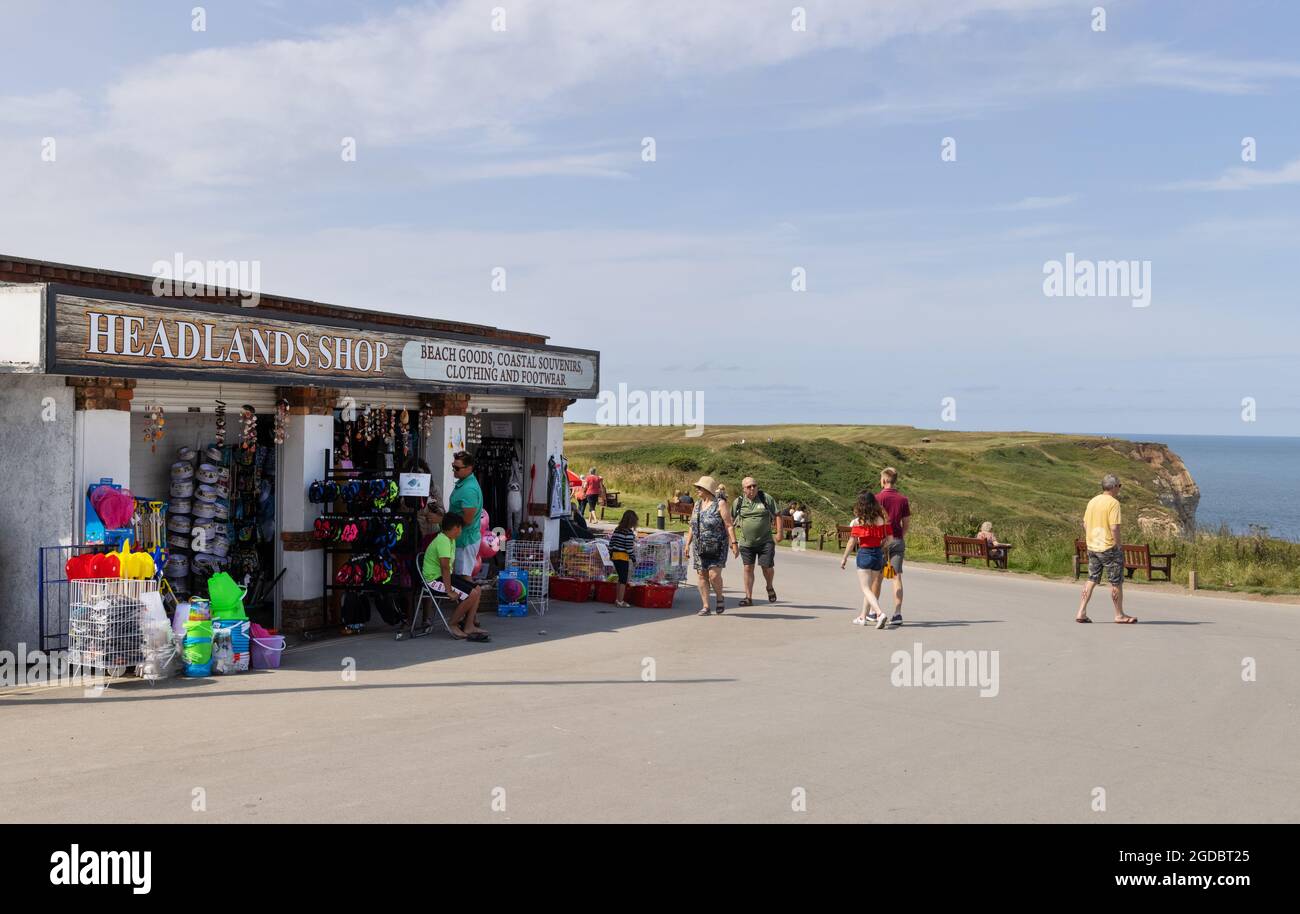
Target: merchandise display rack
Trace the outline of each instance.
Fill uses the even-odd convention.
[[[395,511],[377,510],[373,508],[354,510],[350,505],[344,511],[324,510],[321,519],[343,522],[374,520],[401,520],[405,524],[403,540],[383,550],[370,545],[324,540],[324,624],[318,628],[303,631],[304,640],[314,640],[345,625],[341,603],[337,615],[332,614],[330,596],[335,593],[354,593],[380,595],[395,598],[395,604],[404,617],[398,624],[399,628],[407,622],[404,595],[408,588],[402,582],[400,557],[412,540],[418,541],[418,527],[413,517]],[[383,554],[392,561],[394,572],[392,579],[387,583],[341,584],[336,582],[332,557],[345,556],[348,560],[362,558],[371,554]],[[399,473],[391,470],[380,471],[340,470],[332,469],[332,450],[326,449],[325,454],[325,471],[321,481],[336,483],[341,486],[349,482],[378,480],[399,482]]]
[[[544,615],[548,607],[548,569],[544,543],[539,540],[525,540],[516,539],[508,541],[506,549],[506,568],[519,568],[527,574],[527,605],[539,615]]]

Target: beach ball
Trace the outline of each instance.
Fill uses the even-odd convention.
[[[509,604],[515,604],[522,603],[526,596],[526,588],[523,581],[519,579],[505,579],[500,582],[501,591],[501,595],[505,602]]]

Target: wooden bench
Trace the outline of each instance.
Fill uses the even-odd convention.
[[[945,561],[948,562],[957,557],[964,566],[972,558],[986,560],[986,566],[1006,569],[1009,551],[1013,547],[1007,544],[997,544],[991,547],[988,541],[980,538],[945,535],[944,540]],[[995,556],[991,553],[990,548],[1003,550],[999,556]]]
[[[1163,574],[1162,580],[1171,581],[1172,561],[1177,553],[1152,553],[1148,544],[1122,544],[1125,575],[1131,579],[1137,570],[1145,570],[1149,581],[1153,580],[1153,573]],[[1076,553],[1074,557],[1075,580],[1088,569],[1088,551],[1086,541],[1076,539]]]
[[[789,516],[780,517],[782,528],[782,539],[792,541],[795,537],[795,530],[803,529],[805,543],[811,538],[812,526],[810,512],[806,512],[803,520],[797,523]],[[775,523],[772,528],[772,534],[776,533]]]
[[[688,503],[668,502],[666,508],[666,520],[671,521],[675,518],[680,518],[684,523],[688,523],[693,512],[694,507],[694,503]]]

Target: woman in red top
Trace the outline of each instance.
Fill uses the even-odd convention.
[[[851,535],[842,558],[841,569],[845,568],[850,551],[857,549],[856,564],[860,585],[864,595],[862,609],[858,617],[853,620],[854,624],[865,625],[874,620],[878,629],[886,628],[889,618],[887,614],[882,613],[873,589],[884,568],[884,550],[891,539],[891,525],[884,509],[870,490],[862,490],[858,495],[855,507],[855,515],[851,523]]]
[[[590,523],[594,523],[596,519],[596,508],[601,497],[604,493],[603,479],[597,473],[596,468],[592,467],[588,475],[584,478],[582,491],[583,497],[582,501]]]

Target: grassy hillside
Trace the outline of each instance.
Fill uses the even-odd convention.
[[[848,521],[857,490],[877,483],[880,468],[891,464],[900,471],[900,489],[909,496],[914,511],[908,553],[919,559],[942,560],[942,534],[973,535],[982,521],[992,521],[999,539],[1013,543],[1012,569],[1056,575],[1068,574],[1084,503],[1098,491],[1101,476],[1110,471],[1122,478],[1127,541],[1146,542],[1178,554],[1173,579],[1185,583],[1194,556],[1203,586],[1273,592],[1300,592],[1300,545],[1217,534],[1200,534],[1194,543],[1179,535],[1180,514],[1170,506],[1170,490],[1182,465],[1162,447],[1106,438],[1029,433],[988,433],[921,430],[908,427],[795,425],[709,427],[700,438],[685,438],[681,428],[566,425],[566,452],[574,470],[584,472],[593,465],[640,515],[706,473],[725,485],[731,497],[739,493],[742,476],[753,475],[778,502],[801,501],[812,511],[816,534]]]

